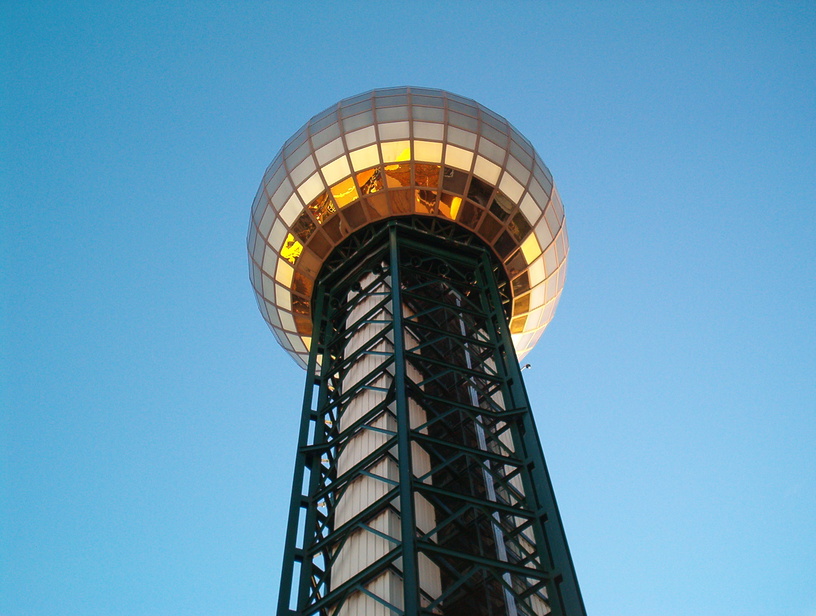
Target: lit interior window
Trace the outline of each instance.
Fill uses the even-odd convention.
[[[289,233],[280,252],[281,256],[290,263],[294,264],[302,252],[304,246],[290,233]]]
[[[357,190],[354,184],[353,178],[349,177],[331,187],[331,192],[334,198],[337,203],[338,207],[342,208],[355,200],[359,197]]]

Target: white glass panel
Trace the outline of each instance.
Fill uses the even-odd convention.
[[[463,170],[469,171],[472,164],[474,153],[451,145],[447,145],[445,153],[445,164]]]
[[[281,219],[289,226],[291,225],[302,210],[303,206],[296,193],[294,193],[281,210],[280,215]]]
[[[505,173],[499,185],[499,189],[509,198],[515,203],[517,204],[523,193],[523,186],[516,181],[511,175]]]
[[[346,135],[346,139],[347,147],[351,150],[376,142],[376,135],[374,126],[367,126],[367,127],[351,132]]]
[[[414,141],[414,158],[418,161],[432,162],[439,163],[442,159],[442,143],[423,141]]]
[[[376,144],[355,151],[350,153],[350,156],[353,168],[355,172],[361,171],[376,165],[380,163],[379,152]]]
[[[279,315],[281,323],[283,329],[289,332],[293,332],[297,330],[295,324],[293,317],[289,312],[279,311]]]
[[[291,310],[291,293],[289,289],[284,287],[279,284],[275,284],[275,292],[276,303],[278,307],[287,310]],[[294,323],[292,328],[286,328],[294,330]]]
[[[378,126],[380,139],[385,141],[399,139],[407,139],[409,136],[409,124],[406,120],[401,122],[396,122],[385,124],[381,124]]]
[[[293,189],[291,184],[288,179],[284,179],[281,185],[271,198],[271,202],[276,209],[280,209],[292,193]]]
[[[520,209],[528,221],[534,226],[540,216],[542,211],[535,202],[531,195],[527,193],[522,200],[520,204]]]
[[[397,141],[393,142],[381,143],[383,163],[407,161],[411,159],[410,150],[410,141]]]
[[[331,185],[334,184],[350,174],[351,170],[348,164],[346,157],[343,156],[323,167],[322,170],[327,184]]]
[[[318,173],[314,173],[298,190],[299,194],[304,203],[309,203],[321,192],[326,188]]]
[[[476,134],[461,129],[453,126],[448,126],[448,136],[447,138],[448,142],[458,145],[471,150],[475,150],[476,141],[477,137]]]
[[[261,219],[258,230],[261,237],[267,237],[270,231],[275,219],[275,211],[270,207],[264,208],[263,216]]]
[[[306,178],[316,170],[316,167],[314,161],[310,155],[301,163],[297,167],[291,171],[290,176],[292,181],[295,186],[299,186]]]
[[[333,160],[345,152],[342,139],[338,138],[316,151],[316,157],[321,166],[327,162]]]
[[[543,258],[538,258],[533,262],[528,271],[531,286],[535,286],[544,281],[546,274]]]
[[[477,156],[474,168],[474,174],[491,184],[495,185],[497,182],[502,169],[499,166],[489,161],[481,156]]]
[[[297,352],[304,352],[306,349],[302,342],[301,337],[297,334],[288,334],[287,336],[294,351]]]
[[[414,121],[413,126],[414,138],[436,140],[441,141],[444,137],[444,125],[435,123],[431,123]]]
[[[287,225],[281,220],[277,220],[273,227],[269,237],[268,243],[274,250],[279,252],[282,246],[287,233]]]
[[[272,278],[275,274],[277,263],[279,256],[273,250],[269,249],[264,252],[262,264],[262,268],[265,274]]]
[[[479,153],[494,162],[500,165],[503,164],[505,156],[505,150],[486,138],[481,138],[479,142]]]
[[[294,268],[283,259],[279,259],[277,265],[277,270],[275,276],[276,281],[285,287],[290,288],[294,272]]]

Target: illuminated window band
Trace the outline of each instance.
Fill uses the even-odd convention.
[[[305,369],[312,335],[311,294],[323,261],[347,236],[372,222],[396,216],[419,215],[449,219],[477,234],[496,254],[511,281],[513,300],[510,327],[515,348],[520,360],[530,351],[553,316],[565,281],[568,241],[562,205],[550,173],[529,142],[504,119],[474,101],[440,90],[404,87],[371,91],[345,100],[317,115],[288,140],[266,171],[254,202],[247,240],[250,259],[250,276],[260,310],[278,341]]]

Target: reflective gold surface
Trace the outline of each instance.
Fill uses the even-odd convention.
[[[473,101],[443,91],[414,88],[396,88],[366,93],[346,100],[311,121],[284,145],[265,175],[254,204],[248,239],[251,278],[263,314],[279,342],[304,367],[311,341],[311,293],[322,263],[332,250],[350,234],[375,221],[402,215],[439,216],[471,230],[491,247],[506,269],[513,293],[511,331],[520,359],[531,349],[552,316],[564,283],[568,245],[562,206],[550,174],[528,142],[510,124]]]

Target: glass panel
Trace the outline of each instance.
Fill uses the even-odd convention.
[[[320,231],[316,231],[311,238],[308,244],[309,248],[317,254],[321,259],[325,258],[333,247],[324,233]]]
[[[445,166],[443,176],[443,189],[447,191],[454,192],[460,194],[464,194],[465,186],[468,178],[468,174]]]
[[[431,190],[425,190],[419,189],[415,191],[416,204],[416,211],[419,213],[428,214],[432,214],[435,208],[437,196],[437,191]]]
[[[381,142],[380,146],[382,151],[383,163],[407,161],[411,159],[410,141]]]
[[[370,196],[364,200],[368,212],[369,212],[372,219],[387,218],[390,214],[387,197],[385,193],[378,193]]]
[[[313,233],[316,227],[314,223],[308,214],[304,211],[292,227],[292,232],[304,243],[308,240]]]
[[[310,121],[309,126],[310,133],[314,135],[330,125],[337,122],[337,109],[335,105],[321,114],[322,117],[314,118]]]
[[[399,94],[389,95],[389,90],[395,93],[404,91],[404,88],[391,88],[393,89],[381,90],[376,91],[375,105],[379,112],[379,107],[389,107],[399,105],[407,105],[408,101],[408,97],[407,94]]]
[[[441,162],[442,158],[442,143],[414,140],[414,157],[416,161]]]
[[[316,257],[314,253],[307,249],[302,252],[297,265],[297,269],[307,276],[314,279],[317,277],[320,268],[322,264],[322,261]]]
[[[387,188],[396,188],[409,186],[411,182],[411,168],[410,164],[398,164],[396,165],[388,165],[384,167],[385,173],[385,182]]]
[[[280,252],[281,257],[294,265],[301,254],[303,250],[303,245],[295,238],[293,234],[288,233]]]
[[[337,204],[341,209],[359,197],[357,190],[354,184],[353,178],[349,177],[347,179],[332,186],[330,190]]]
[[[466,114],[477,118],[478,113],[477,108],[468,104],[459,101],[449,96],[448,103],[448,107],[456,112]]]
[[[526,314],[513,319],[511,322],[510,327],[511,334],[517,334],[523,332],[527,318]]]
[[[459,114],[452,111],[448,114],[450,124],[469,130],[472,132],[478,132],[478,122],[476,118]]]
[[[530,289],[528,276],[526,272],[521,275],[512,281],[513,293],[514,297],[522,295]]]
[[[376,165],[380,163],[379,151],[376,144],[374,144],[350,153],[350,157],[353,169],[359,171]]]
[[[328,191],[324,191],[309,204],[308,208],[319,225],[328,217],[336,212],[336,207],[334,202],[329,197]]]
[[[486,242],[491,243],[501,228],[501,224],[493,217],[488,214],[484,218],[479,227],[478,233]]]
[[[344,207],[359,197],[357,193],[357,188],[354,184],[354,178],[349,178],[337,183],[331,187],[331,192],[338,207]]]
[[[514,203],[505,196],[501,192],[497,191],[494,198],[493,202],[491,203],[490,210],[494,215],[502,221],[505,221],[508,217],[510,213],[515,207]]]
[[[345,131],[348,132],[370,125],[374,123],[373,111],[366,111],[366,112],[347,118],[343,120],[343,126]]]
[[[292,181],[295,186],[299,186],[306,178],[316,170],[316,167],[314,161],[310,155],[289,173]]]
[[[474,229],[482,214],[483,210],[475,204],[469,201],[465,201],[460,210],[458,221],[469,228]]]
[[[433,188],[438,187],[439,179],[440,165],[415,164],[415,182],[417,186]]]
[[[409,119],[408,106],[397,107],[383,108],[379,107],[380,99],[377,99],[376,117],[378,122],[389,122]]]
[[[339,126],[337,123],[333,123],[327,128],[312,136],[312,144],[315,149],[319,148],[340,136],[341,131]]]
[[[292,308],[293,312],[303,314],[308,316],[310,312],[310,308],[308,300],[293,293],[292,296]]]
[[[531,226],[522,212],[516,212],[508,226],[508,230],[513,236],[518,243],[531,231]]]
[[[528,190],[531,195],[538,205],[541,210],[543,211],[549,201],[549,193],[544,191],[538,182],[534,178],[530,183]]]
[[[504,194],[515,203],[517,203],[523,194],[523,186],[516,181],[510,174],[504,172],[499,187]]]
[[[413,126],[414,138],[419,139],[428,139],[441,141],[444,137],[444,124],[413,121]]]
[[[415,105],[422,105],[432,107],[444,107],[444,98],[437,96],[428,96],[413,94],[412,97],[412,103]]]
[[[295,314],[294,317],[298,334],[305,336],[311,336],[313,332],[311,318],[300,314]]]
[[[367,222],[362,206],[360,202],[355,203],[350,205],[342,211],[342,214],[351,228],[357,228],[363,225]]]
[[[351,169],[345,156],[341,156],[341,157],[323,167],[322,170],[326,183],[330,185],[336,183],[341,179],[350,175]]]
[[[305,142],[307,138],[307,126],[304,125],[299,131],[284,144],[283,151],[284,158],[289,158],[293,152]]]
[[[406,120],[401,122],[395,122],[384,124],[379,124],[378,127],[380,139],[385,141],[399,139],[406,139],[410,136],[409,129],[409,124]]]
[[[463,147],[470,150],[474,150],[476,145],[477,135],[473,133],[452,126],[448,126],[447,131],[447,138],[449,142]]]
[[[392,210],[394,214],[406,214],[414,212],[414,195],[412,190],[398,190],[396,191],[391,191],[389,194]]]
[[[311,145],[309,142],[305,142],[290,156],[286,157],[286,163],[289,169],[293,168],[306,158],[311,152]]]
[[[439,213],[444,216],[455,221],[463,200],[459,197],[447,193],[443,193],[439,205]]]
[[[485,206],[489,203],[490,198],[493,193],[494,187],[474,177],[471,181],[467,197],[480,205]]]
[[[366,100],[344,106],[340,109],[341,115],[344,119],[366,111],[370,111],[372,104],[371,99],[366,96]],[[344,127],[345,125],[345,119],[344,121]]]
[[[520,208],[529,222],[533,224],[538,220],[541,215],[542,211],[533,199],[529,192],[527,193],[521,201]]]
[[[519,274],[527,267],[527,263],[522,253],[519,249],[505,264],[506,270],[511,278]]]
[[[303,209],[303,205],[295,192],[289,199],[280,211],[280,218],[287,226],[291,225]]]
[[[541,254],[542,250],[538,242],[535,234],[532,234],[522,243],[521,248],[524,256],[528,263],[532,263]]]
[[[380,168],[374,168],[357,174],[357,183],[360,187],[361,194],[369,194],[377,192],[383,189],[382,173]]]
[[[501,170],[499,166],[489,161],[481,156],[477,156],[473,173],[490,183],[495,185],[498,181]]]
[[[342,139],[338,138],[316,151],[316,157],[320,165],[324,165],[326,163],[335,159],[339,156],[344,153],[344,148]]]
[[[292,290],[306,297],[310,297],[313,289],[313,281],[297,271],[295,271],[292,283]]]
[[[461,169],[469,170],[473,160],[473,153],[469,151],[460,148],[453,145],[447,145],[445,152],[445,163],[451,166]]]
[[[518,245],[509,233],[505,230],[499,237],[494,246],[496,252],[503,261],[512,251],[514,251],[518,246]]]
[[[414,120],[420,120],[440,123],[444,122],[444,109],[440,108],[412,107],[412,113]]]
[[[553,237],[557,234],[560,227],[560,225],[558,221],[553,207],[549,207],[545,210],[544,215],[548,227]]]
[[[502,160],[503,158],[503,152],[507,142],[507,136],[491,127],[486,125],[482,125],[481,132],[482,137],[487,139],[502,149]],[[480,150],[481,152],[481,145]]]
[[[340,228],[341,218],[338,216],[331,216],[324,222],[322,227],[334,244],[338,244],[343,238],[343,234]]]
[[[506,167],[510,172],[522,186],[526,185],[528,178],[529,180],[530,173],[529,169],[524,167],[520,161],[513,155],[511,146],[511,155],[507,158]]]

